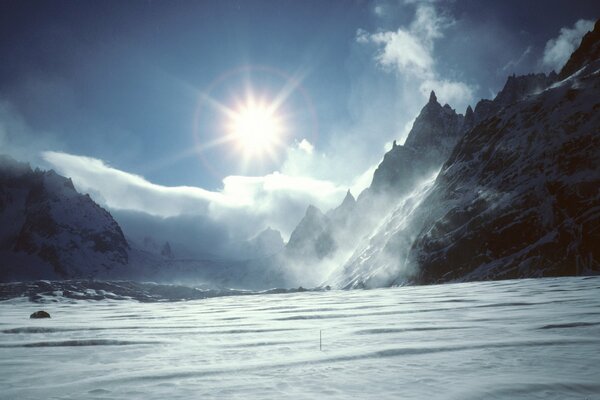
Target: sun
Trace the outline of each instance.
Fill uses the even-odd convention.
[[[245,155],[251,157],[257,157],[266,154],[272,154],[276,147],[280,145],[283,132],[282,122],[273,108],[267,105],[249,101],[232,114],[229,127],[233,140]]]

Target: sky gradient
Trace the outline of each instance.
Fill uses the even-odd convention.
[[[369,184],[372,172],[393,140],[403,141],[431,90],[460,113],[480,99],[494,97],[509,75],[558,69],[600,12],[598,1],[211,1],[7,1],[0,3],[0,151],[73,177],[78,189],[90,192],[96,200],[112,209],[128,209],[169,218],[190,212],[223,216],[232,208],[250,207],[258,225],[274,225],[288,235],[309,201],[325,208],[336,205],[350,187],[355,194]],[[270,157],[247,159],[233,141],[222,141],[228,121],[223,109],[235,112],[250,96],[269,105],[279,98],[277,110],[286,132]]]

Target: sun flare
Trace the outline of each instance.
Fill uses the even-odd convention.
[[[272,153],[277,145],[280,143],[282,132],[282,127],[280,119],[271,108],[265,105],[249,102],[232,115],[230,129],[235,141],[243,153],[248,156],[259,156],[265,153]]]

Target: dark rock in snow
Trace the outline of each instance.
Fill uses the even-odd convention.
[[[45,311],[41,310],[40,310],[31,314],[30,317],[32,319],[38,319],[47,318],[51,318],[49,313]]]

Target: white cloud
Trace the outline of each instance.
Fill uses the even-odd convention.
[[[408,81],[418,81],[417,89],[423,99],[427,99],[431,90],[435,91],[441,102],[450,104],[461,111],[473,100],[474,88],[463,82],[450,80],[442,76],[435,70],[434,45],[436,40],[444,36],[444,30],[456,22],[452,18],[438,14],[435,8],[430,4],[419,3],[416,8],[415,17],[408,27],[401,27],[396,31],[379,32],[370,34],[363,30],[357,30],[356,42],[364,44],[371,43],[376,45],[378,49],[375,55],[375,60],[379,66],[388,71],[393,71],[400,77]]]
[[[421,40],[409,32],[400,29],[395,32],[382,32],[373,34],[369,36],[369,41],[382,46],[376,56],[376,60],[382,67],[394,70],[401,74],[407,74],[421,76],[430,76],[433,62],[430,52]],[[361,43],[364,43],[365,38],[361,38]]]
[[[472,87],[462,82],[443,80],[424,80],[421,84],[419,89],[423,97],[428,97],[433,89],[440,104],[452,104],[459,112],[463,112],[471,102],[474,96],[473,89]]]
[[[47,151],[42,153],[42,157],[60,173],[71,178],[78,189],[89,193],[95,200],[112,209],[119,210],[137,211],[165,218],[186,215],[204,215],[221,222],[233,230],[253,234],[267,226],[271,226],[281,231],[284,236],[288,236],[302,216],[308,204],[313,204],[325,210],[335,206],[340,202],[347,188],[338,186],[330,181],[316,179],[304,176],[291,176],[276,172],[263,176],[254,177],[240,176],[228,176],[223,181],[223,189],[219,191],[210,191],[197,187],[182,186],[170,187],[155,184],[148,181],[143,177],[114,168],[97,159],[93,158],[57,152]]]
[[[576,22],[572,28],[565,27],[561,28],[558,37],[550,39],[546,44],[542,60],[542,65],[558,72],[564,65],[573,51],[578,47],[583,36],[589,31],[593,29],[594,21],[581,19]]]
[[[298,144],[298,148],[308,154],[313,154],[314,148],[314,147],[307,139],[303,138]]]

